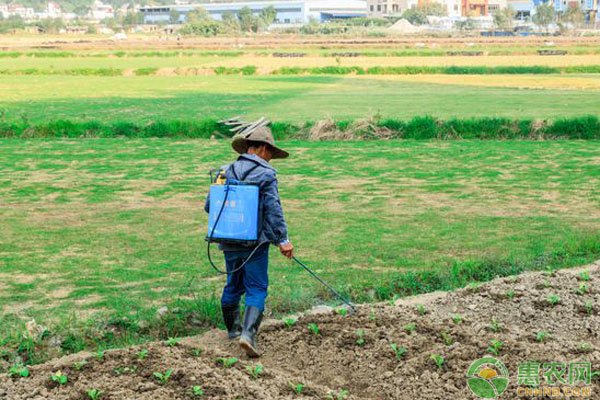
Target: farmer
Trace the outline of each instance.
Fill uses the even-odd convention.
[[[263,243],[241,269],[235,271],[250,256],[255,247],[246,247],[240,244],[220,243],[220,249],[224,251],[227,272],[236,271],[228,275],[221,299],[221,308],[229,339],[239,338],[240,345],[249,357],[257,357],[261,354],[257,346],[256,337],[262,318],[268,286],[268,257],[269,243],[278,246],[284,256],[292,258],[294,249],[287,236],[287,228],[279,198],[276,171],[268,162],[273,159],[289,157],[288,153],[276,146],[270,128],[266,126],[260,126],[249,132],[235,136],[232,142],[233,149],[240,154],[237,160],[226,168],[225,178],[259,183],[259,220],[258,242]],[[240,323],[240,297],[245,294],[245,312],[243,328]],[[208,198],[205,207],[206,212],[210,211]]]

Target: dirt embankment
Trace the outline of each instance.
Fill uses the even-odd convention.
[[[338,399],[475,399],[466,384],[466,372],[472,362],[490,354],[491,340],[501,341],[497,356],[509,370],[511,381],[506,391],[500,398],[517,398],[517,364],[525,362],[592,362],[592,371],[600,370],[600,263],[582,269],[530,274],[497,280],[478,287],[471,287],[449,293],[427,295],[398,301],[394,304],[363,305],[353,316],[332,312],[303,315],[290,327],[282,321],[267,321],[259,337],[266,353],[260,360],[248,360],[239,350],[236,344],[228,341],[223,332],[215,330],[199,337],[186,338],[173,346],[160,342],[105,353],[102,358],[88,354],[79,354],[31,367],[29,377],[21,378],[2,376],[0,380],[0,399],[88,399],[88,389],[103,390],[99,398],[107,400],[128,399]],[[62,386],[48,378],[58,370],[67,376],[67,383]],[[600,398],[600,382],[597,375],[592,381],[592,396],[588,399]],[[162,384],[155,373],[165,374],[169,370],[173,370],[167,382]],[[259,364],[264,368],[255,378],[249,369]],[[444,357],[443,365],[439,369],[431,355]],[[316,324],[320,333],[310,332],[309,324]],[[238,359],[230,368],[224,366],[230,358]],[[141,359],[140,352],[147,348],[147,354]],[[392,344],[403,354],[397,355]],[[541,370],[539,381],[544,382]]]

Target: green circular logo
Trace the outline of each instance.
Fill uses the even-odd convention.
[[[509,383],[509,376],[508,371],[504,364],[496,358],[490,357],[484,357],[472,363],[467,373],[467,383],[471,391],[478,397],[486,399],[494,399],[500,396],[506,389]]]

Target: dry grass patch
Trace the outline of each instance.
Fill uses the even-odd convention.
[[[298,58],[262,57],[250,54],[240,57],[217,61],[206,65],[210,67],[239,67],[247,65],[253,65],[258,67],[258,72],[265,74],[283,67],[300,67],[304,68],[332,66],[357,66],[365,68],[380,66],[385,67],[416,66],[486,66],[490,67],[499,66],[543,66],[554,67],[592,65],[600,65],[600,55],[539,56],[535,55],[525,56],[484,56],[480,57],[458,56],[453,57],[441,56],[415,57],[361,57],[337,58],[313,56]]]

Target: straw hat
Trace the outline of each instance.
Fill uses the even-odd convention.
[[[266,143],[270,145],[273,151],[272,159],[279,159],[286,158],[290,155],[288,152],[276,146],[271,130],[268,126],[263,125],[251,130],[247,133],[243,132],[233,136],[232,147],[237,153],[242,154],[247,152],[248,148],[248,141]]]

